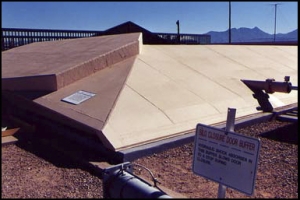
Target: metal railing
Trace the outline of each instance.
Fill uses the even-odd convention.
[[[105,35],[105,31],[87,31],[65,30],[58,30],[36,29],[30,29],[8,28],[2,28],[2,34],[1,41],[2,51],[8,50],[12,48],[36,42],[59,40],[79,38],[96,36]],[[150,33],[160,38],[164,39],[164,44],[207,44],[211,43],[211,39],[210,35],[190,34],[180,34],[178,39],[178,34],[170,33]],[[155,40],[149,43],[156,44]]]
[[[35,42],[51,41],[56,40],[71,39],[76,38],[91,37],[97,35],[102,34],[103,31],[86,31],[64,30],[58,30],[36,29],[28,29],[6,28],[2,28],[2,34],[1,41],[2,51],[3,51],[16,47],[28,44]]]
[[[172,33],[152,33],[155,34],[161,38],[168,40],[174,43],[175,45],[176,43],[183,44],[210,44],[211,42],[211,37],[210,35],[202,34],[179,34],[179,40],[178,38],[178,34]]]

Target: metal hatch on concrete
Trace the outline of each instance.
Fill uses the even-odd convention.
[[[252,93],[240,80],[245,79],[262,80],[273,78],[278,81],[283,81],[284,76],[289,76],[293,85],[297,85],[298,79],[297,46],[215,45],[142,45],[140,33],[134,33],[60,41],[35,43],[7,51],[2,53],[2,90],[16,91],[33,90],[49,90],[48,94],[32,100],[29,107],[42,115],[69,126],[88,130],[99,138],[105,147],[114,151],[120,151],[169,138],[182,135],[194,129],[198,122],[209,125],[225,121],[228,107],[232,107],[237,109],[236,117],[241,117],[257,113],[257,101],[253,98]],[[270,101],[275,107],[291,104],[297,102],[297,90],[287,94],[274,93],[270,95]],[[84,91],[95,95],[78,105],[71,104],[61,100],[80,91]],[[43,81],[45,76],[55,76],[49,81]],[[39,84],[38,86],[31,85],[32,83]]]

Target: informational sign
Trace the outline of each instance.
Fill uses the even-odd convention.
[[[68,102],[69,103],[74,104],[76,105],[81,103],[94,96],[96,95],[93,93],[88,92],[80,90],[80,91],[77,92],[69,96],[62,99],[62,101]]]
[[[201,124],[197,124],[194,145],[193,167],[193,172],[198,175],[202,176],[206,178],[249,195],[253,194],[255,182],[257,167],[260,145],[260,141],[258,138],[254,138],[216,128]]]

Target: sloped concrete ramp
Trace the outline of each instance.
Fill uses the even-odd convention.
[[[210,125],[225,121],[229,107],[237,109],[236,118],[260,112],[255,109],[259,105],[252,95],[252,91],[239,80],[244,79],[258,80],[263,81],[268,78],[273,78],[277,81],[283,81],[284,76],[289,76],[293,86],[298,84],[298,55],[296,46],[265,46],[243,45],[142,45],[140,33],[109,36],[107,36],[106,45],[114,47],[108,51],[120,55],[119,46],[129,46],[125,44],[140,45],[133,47],[135,53],[128,53],[128,48],[122,49],[124,56],[120,59],[92,73],[88,74],[55,88],[48,94],[33,100],[32,110],[36,106],[43,108],[41,114],[64,123],[69,126],[91,130],[92,134],[96,134],[107,148],[116,151],[124,150],[142,145],[185,134],[194,129],[198,123]],[[298,92],[294,90],[290,94],[276,93],[270,95],[270,101],[274,108],[298,102],[297,98]],[[96,95],[77,105],[68,103],[61,100],[79,91],[85,91]],[[1,90],[18,90],[18,78],[4,69],[5,77],[6,87]],[[94,51],[97,58],[103,57],[103,49],[108,47],[104,45],[100,48]],[[72,56],[76,45],[72,49],[66,48],[64,52],[64,57]],[[85,45],[85,39],[78,39],[83,52]],[[2,62],[4,68],[9,67],[13,60]],[[86,39],[89,44],[88,40],[95,42],[101,38],[95,37]],[[15,82],[14,87],[9,87],[9,82],[12,78]],[[84,66],[90,66],[89,59],[85,62],[82,55]],[[30,75],[35,77],[42,72],[37,72]],[[51,57],[47,56],[47,63],[51,63]],[[65,66],[66,59],[60,62]],[[28,87],[23,87],[22,90],[31,89]],[[56,54],[51,51],[50,56]],[[18,56],[10,51],[11,55]],[[102,63],[100,58],[97,63]],[[40,43],[46,48],[46,44]],[[96,63],[93,67],[98,67]],[[85,67],[80,70],[84,71]],[[71,73],[68,77],[72,77]]]

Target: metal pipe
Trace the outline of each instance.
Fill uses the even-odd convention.
[[[111,168],[108,168],[104,170],[103,182],[103,186],[104,198],[140,198],[138,199],[145,198],[172,198],[158,188],[153,186],[140,178],[132,174],[130,171],[132,171],[131,166],[128,162],[124,164],[117,165]]]
[[[292,89],[293,90],[297,90],[299,88],[292,85],[289,81],[290,79],[289,75],[284,77],[284,82],[276,82],[275,79],[266,79],[266,81],[243,80],[241,78],[241,81],[250,89],[254,92],[253,96],[258,102],[260,106],[261,107],[257,107],[257,110],[262,110],[265,112],[272,112],[273,108],[271,104],[268,100],[269,96],[267,93],[271,94],[275,92],[290,93]],[[264,90],[265,92],[262,91]]]
[[[266,81],[262,81],[246,80],[240,80],[245,84],[252,90],[264,90],[266,93],[270,93],[271,94],[275,92],[290,93],[292,89],[292,85],[291,83],[286,81],[284,82],[277,82],[273,79],[267,79]]]

